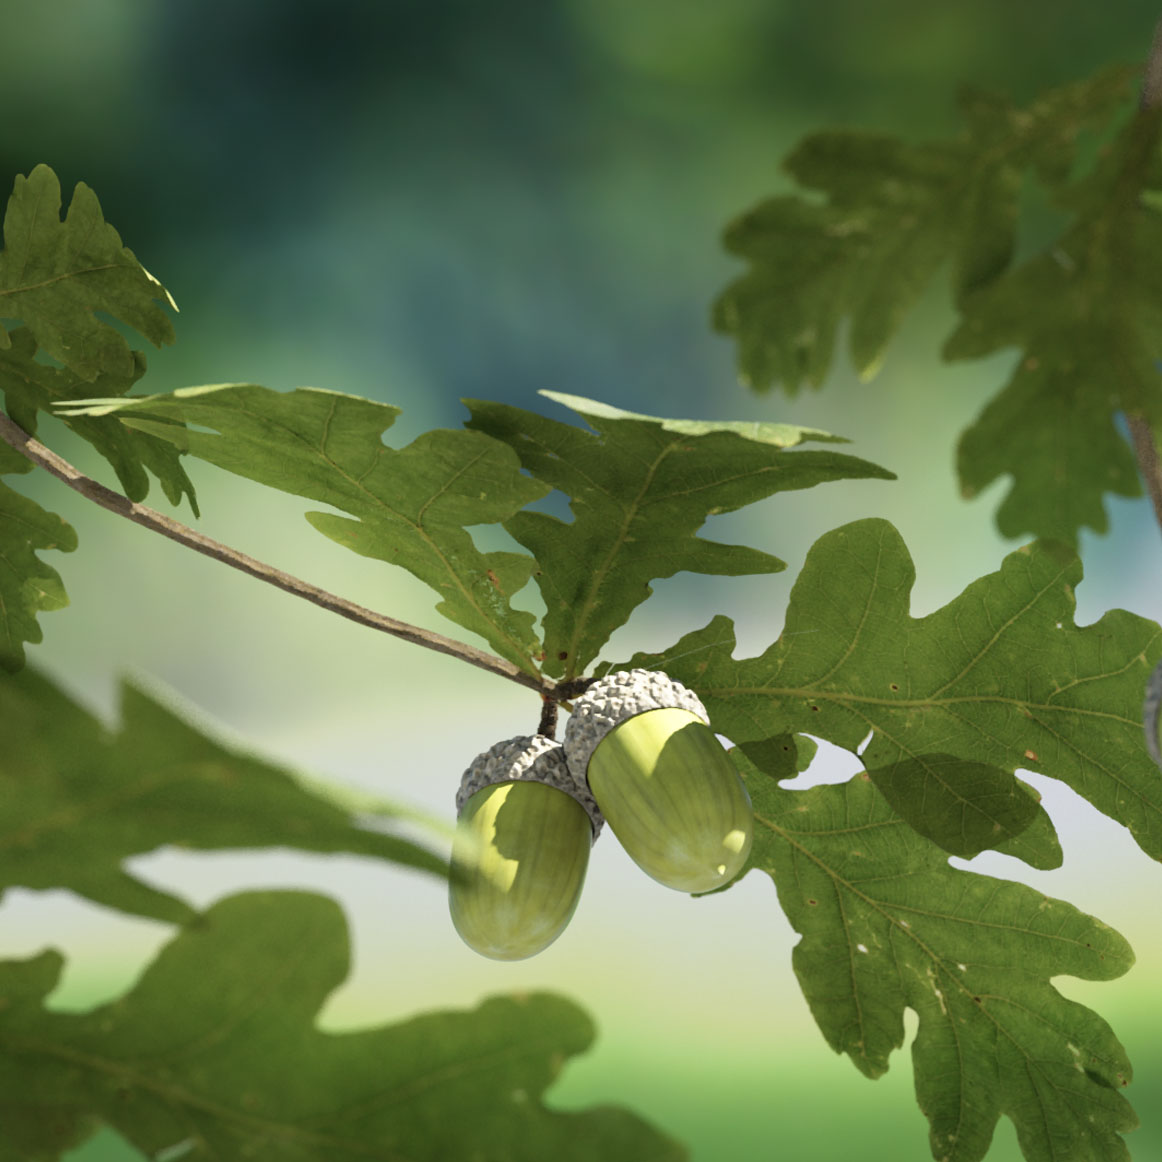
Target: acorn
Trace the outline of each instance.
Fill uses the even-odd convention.
[[[564,738],[565,755],[576,780],[586,782],[606,820],[631,858],[650,876],[669,887],[691,893],[709,892],[730,882],[746,864],[753,841],[753,812],[749,795],[727,753],[710,727],[706,708],[692,691],[664,674],[645,670],[614,672],[594,684],[574,702]]]
[[[601,829],[601,815],[588,790],[571,776],[561,744],[540,735],[518,737],[498,743],[477,757],[464,774],[457,797],[458,820],[452,850],[449,902],[452,921],[461,938],[478,953],[497,960],[518,960],[537,954],[554,941],[567,926],[579,901],[592,845]]]

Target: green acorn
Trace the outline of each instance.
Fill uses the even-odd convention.
[[[503,741],[477,757],[464,775],[457,798],[458,819],[452,852],[449,904],[453,925],[466,943],[482,955],[501,960],[519,960],[539,953],[562,933],[575,911],[586,874],[590,850],[601,827],[601,815],[586,788],[579,787],[568,769],[561,744],[540,735]]]
[[[593,684],[574,704],[564,739],[565,754],[576,779],[586,781],[601,811],[628,854],[650,876],[669,887],[692,893],[709,891],[729,883],[745,865],[753,843],[753,813],[749,796],[730,758],[711,729],[704,706],[693,692],[665,675],[643,670],[615,672]]]

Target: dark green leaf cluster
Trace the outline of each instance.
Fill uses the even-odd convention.
[[[759,657],[735,660],[733,625],[721,615],[659,655],[636,655],[626,666],[660,669],[696,690],[719,730],[745,750],[795,731],[825,739],[858,755],[879,791],[913,827],[952,854],[968,857],[993,847],[1042,868],[1057,866],[1061,857],[1047,817],[1013,773],[1019,767],[1063,780],[1105,814],[1126,826],[1147,854],[1162,859],[1162,786],[1143,744],[1139,702],[1152,666],[1162,655],[1162,627],[1118,609],[1087,628],[1074,625],[1074,589],[1082,574],[1076,555],[1051,545],[1033,545],[1010,554],[999,572],[983,577],[948,605],[919,620],[907,611],[915,570],[896,529],[882,520],[865,520],[832,531],[814,545],[794,586],[782,636]]]
[[[947,854],[971,856],[989,847],[1044,869],[1061,864],[1053,823],[1015,771],[1026,768],[1059,778],[1129,830],[1147,854],[1162,859],[1162,786],[1144,746],[1139,715],[1141,690],[1162,649],[1162,628],[1119,610],[1084,628],[1073,624],[1073,590],[1082,575],[1075,555],[1050,544],[1020,549],[944,608],[917,620],[907,611],[914,567],[896,531],[884,521],[866,520],[835,530],[816,542],[793,589],[782,636],[758,657],[735,659],[733,624],[720,616],[660,654],[637,654],[625,666],[662,670],[699,693],[716,730],[732,739],[755,806],[756,840],[750,864],[774,876],[782,906],[804,939],[795,950],[796,972],[827,1041],[871,1077],[886,1070],[889,1052],[903,1043],[903,1007],[920,1014],[920,1032],[913,1049],[919,1102],[931,1121],[934,1158],[970,1162],[984,1157],[998,1116],[1011,1116],[1030,1162],[1110,1162],[1128,1157],[1118,1135],[1136,1123],[1117,1089],[1130,1081],[1124,1053],[1100,1017],[1060,997],[1047,982],[1062,973],[1098,980],[1120,975],[1133,961],[1127,944],[1102,924],[1029,889],[948,867]],[[805,734],[857,753],[866,769],[846,784],[793,792],[775,785],[806,765],[795,753]]]
[[[253,893],[225,899],[174,938],[126,995],[86,1014],[52,1012],[43,1006],[61,973],[61,957],[50,951],[23,962],[0,962],[0,1116],[4,1159],[50,1159],[87,1138],[96,1120],[111,1126],[147,1157],[266,1162],[332,1162],[372,1158],[395,1162],[473,1162],[479,1160],[587,1162],[598,1155],[614,1162],[682,1162],[686,1151],[633,1115],[612,1107],[568,1114],[547,1109],[541,1099],[568,1058],[586,1050],[595,1036],[591,1021],[574,1004],[546,993],[487,1000],[470,1012],[433,1012],[394,1025],[345,1033],[323,1033],[315,1024],[322,1005],[348,974],[349,948],[342,912],[334,902],[306,893]]]
[[[945,359],[977,358],[1007,347],[1022,352],[1010,381],[962,437],[957,454],[962,491],[970,497],[1003,474],[1014,480],[996,518],[1001,532],[1076,541],[1082,526],[1105,532],[1104,493],[1132,496],[1140,492],[1132,454],[1114,424],[1120,411],[1162,426],[1162,393],[1157,336],[1162,319],[1162,219],[1150,196],[1162,183],[1158,146],[1162,114],[1146,111],[1131,117],[1079,178],[1073,174],[1079,136],[1102,128],[1127,107],[1137,70],[1113,67],[1086,81],[1050,91],[1024,109],[980,92],[963,95],[965,130],[951,141],[916,144],[888,135],[849,131],[820,132],[805,139],[784,163],[788,173],[818,198],[791,196],[770,199],[733,223],[725,234],[726,247],[750,265],[715,303],[714,324],[737,339],[740,373],[753,387],[821,385],[831,366],[840,326],[847,320],[852,361],[864,378],[875,375],[889,341],[936,272],[948,263],[961,322],[944,349]],[[1030,174],[1040,181],[1069,224],[1048,246],[1014,268],[1019,195]]]

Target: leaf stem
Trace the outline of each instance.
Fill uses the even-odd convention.
[[[403,622],[358,605],[304,581],[212,539],[151,508],[132,501],[87,476],[24,431],[0,411],[0,438],[33,463],[49,472],[78,493],[102,507],[211,558],[362,625],[451,656],[555,699],[556,683],[524,671],[507,660],[445,636]]]
[[[1127,414],[1132,445],[1144,485],[1152,504],[1157,524],[1162,530],[1162,464],[1150,422],[1145,415],[1136,412]],[[1139,110],[1141,114],[1150,114],[1162,107],[1162,17],[1156,23],[1150,50],[1146,63],[1139,98]]]

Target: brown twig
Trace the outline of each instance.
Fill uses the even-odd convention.
[[[1139,471],[1152,504],[1158,525],[1162,529],[1162,466],[1150,422],[1138,412],[1127,415],[1133,449],[1138,463]]]
[[[45,469],[78,493],[106,509],[165,536],[185,546],[362,625],[448,655],[554,698],[555,685],[523,670],[511,662],[445,636],[397,620],[343,599],[216,541],[151,508],[132,501],[87,476],[24,431],[0,411],[0,438],[35,464]]]

